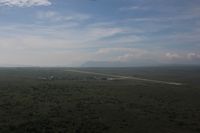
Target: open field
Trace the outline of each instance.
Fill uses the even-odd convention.
[[[142,67],[140,68],[0,68],[0,133],[134,133],[200,133],[200,68],[196,67]],[[182,83],[181,85],[167,84],[172,83]],[[137,80],[139,79],[146,79],[144,80]]]

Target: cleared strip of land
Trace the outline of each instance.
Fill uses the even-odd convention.
[[[111,74],[100,73],[94,72],[85,71],[77,70],[65,70],[65,71],[78,73],[94,75],[106,76],[119,79],[128,79],[137,80],[150,82],[157,83],[172,85],[182,85],[182,83],[172,82],[165,81],[155,80],[148,79],[136,77],[130,76],[117,75]]]

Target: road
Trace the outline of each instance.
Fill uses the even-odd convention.
[[[157,80],[148,79],[136,77],[130,76],[117,75],[111,74],[100,73],[94,72],[85,71],[77,70],[65,70],[65,71],[78,73],[87,74],[93,75],[106,76],[118,79],[128,79],[137,80],[149,82],[155,83],[166,84],[171,85],[175,85],[180,86],[178,85],[183,85],[182,83],[174,82],[165,81]]]

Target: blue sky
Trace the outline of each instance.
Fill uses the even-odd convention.
[[[120,62],[128,65],[138,63],[137,65],[149,65],[153,62],[160,64],[200,64],[200,0],[110,0],[0,0],[0,64],[17,65],[52,66],[79,66],[84,63],[90,61]]]

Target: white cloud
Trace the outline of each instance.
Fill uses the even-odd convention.
[[[46,12],[38,12],[37,14],[37,18],[41,20],[47,20],[53,22],[59,22],[74,21],[81,21],[86,20],[90,18],[90,15],[81,13],[75,13],[61,14],[55,11],[48,11]]]
[[[136,51],[131,53],[127,53],[121,56],[118,56],[116,60],[116,61],[125,62],[131,61],[135,59],[139,59],[140,57],[141,61],[147,53],[145,52],[147,51],[139,50],[141,51]]]
[[[149,52],[143,49],[133,48],[118,47],[116,48],[103,48],[99,49],[96,53],[97,58],[99,58],[99,60],[108,61],[115,61],[126,62],[131,61],[135,59],[141,59],[146,58],[146,55],[150,54]]]
[[[179,54],[175,53],[166,53],[165,55],[168,59],[173,60],[180,59],[181,57]]]
[[[118,10],[122,11],[126,11],[137,10],[145,10],[146,8],[145,7],[135,6],[131,6],[127,7],[122,7]]]
[[[196,53],[188,53],[187,56],[188,59],[193,60],[200,60],[200,54]]]
[[[138,49],[132,48],[125,48],[126,46],[117,47],[114,43],[120,42],[121,43],[128,40],[127,38],[117,39],[115,41],[112,45],[113,46],[107,45],[111,42],[102,41],[104,42],[99,41],[101,38],[113,36],[117,34],[126,32],[127,30],[119,27],[111,26],[90,26],[79,29],[80,28],[68,28],[64,26],[58,25],[50,26],[24,25],[15,25],[11,26],[6,26],[0,27],[0,33],[7,33],[9,34],[0,37],[0,54],[1,64],[9,64],[10,62],[15,63],[30,65],[32,61],[32,65],[51,65],[55,64],[62,65],[77,66],[87,61],[93,60],[100,61],[104,60],[111,61],[123,61],[130,60],[136,58],[143,57],[143,54],[145,54],[145,50]],[[134,40],[134,36],[129,39]],[[127,54],[132,55],[127,57]],[[110,47],[108,48],[102,48],[104,47]],[[8,58],[8,60],[4,59]]]
[[[71,40],[67,38],[63,39],[56,37],[49,38],[44,36],[23,35],[23,37],[18,36],[10,38],[10,37],[4,38],[6,37],[0,37],[0,64],[15,64],[43,66],[53,66],[57,65],[66,66],[78,66],[84,62],[88,59],[89,59],[89,53],[84,51],[85,50],[80,48],[86,47],[79,42],[74,41],[73,39]]]
[[[0,0],[0,5],[4,6],[8,6],[12,7],[15,6],[20,7],[24,7],[39,6],[48,6],[52,4],[49,0]]]
[[[110,37],[120,33],[123,33],[124,31],[122,28],[114,27],[107,28],[109,27],[105,28],[107,27],[91,27],[89,31],[89,33],[90,37],[95,38],[97,38]]]
[[[134,34],[134,28],[129,28],[125,26],[121,26],[111,23],[97,23],[85,25],[80,28],[74,27],[72,28],[68,26],[69,21],[75,22],[82,19],[77,18],[69,19],[65,19],[65,17],[72,16],[74,15],[64,15],[60,13],[48,11],[49,12],[43,12],[42,15],[37,14],[40,19],[49,20],[53,21],[53,19],[60,22],[63,21],[68,23],[48,25],[14,25],[0,26],[0,64],[16,63],[20,64],[35,65],[59,65],[78,66],[85,62],[90,61],[109,61],[120,62],[127,63],[125,62],[139,63],[144,62],[151,63],[150,60],[156,60],[156,61],[172,63],[180,60],[180,62],[188,62],[199,58],[199,54],[188,51],[188,53],[181,53],[176,51],[167,53],[164,49],[150,51],[149,47],[143,47],[143,43],[148,42],[145,44],[154,44],[149,42],[147,37],[139,34]],[[169,42],[173,40],[171,39]]]
[[[176,53],[166,53],[165,56],[164,61],[167,61],[167,59],[169,63],[180,63],[185,64],[189,63],[187,64],[192,64],[199,63],[200,59],[200,55],[199,53],[191,52],[184,52],[182,53],[178,52]]]

